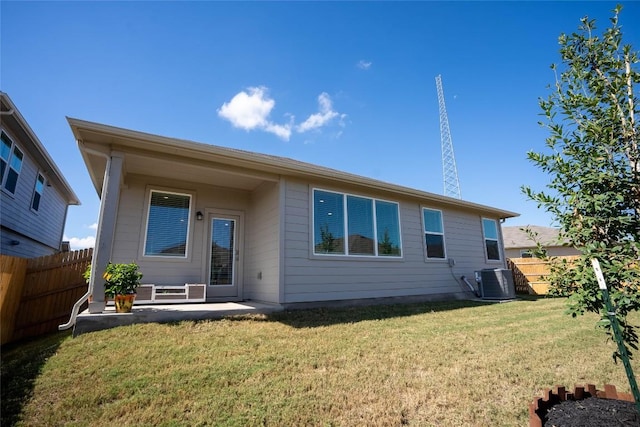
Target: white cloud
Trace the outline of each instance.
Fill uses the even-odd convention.
[[[63,240],[70,242],[70,250],[76,250],[88,248],[93,248],[95,245],[95,236],[88,236],[80,238],[76,237],[71,237],[63,236]]]
[[[334,118],[340,114],[333,110],[331,98],[325,91],[318,96],[319,112],[311,115],[302,123],[296,127],[296,130],[301,133],[324,126]]]
[[[93,230],[97,230],[98,225],[97,221],[96,223],[94,223],[88,226],[88,228]]]
[[[291,133],[291,124],[286,124],[282,125],[273,123],[268,120],[270,114],[275,105],[275,101],[268,96],[266,87],[250,87],[246,91],[242,91],[235,95],[228,103],[224,103],[221,108],[217,110],[219,116],[231,122],[234,127],[240,128],[248,131],[257,129],[272,133],[285,140],[289,140]]]
[[[271,123],[267,123],[267,124],[264,128],[265,131],[272,133],[276,135],[286,141],[288,141],[290,137],[291,133],[291,125],[287,124],[288,125],[280,125]]]
[[[368,70],[371,67],[372,63],[373,62],[362,60],[361,60],[357,63],[357,67],[364,70]]]
[[[318,96],[318,112],[310,115],[305,121],[298,125],[294,125],[295,117],[289,113],[289,122],[280,124],[269,121],[269,116],[275,105],[275,101],[268,96],[268,90],[265,86],[259,87],[251,87],[236,94],[229,102],[225,103],[217,110],[218,116],[228,121],[235,127],[249,131],[259,130],[271,133],[286,141],[290,139],[293,129],[300,133],[320,128],[326,125],[335,118],[339,117],[339,125],[344,127],[345,114],[341,114],[333,110],[332,100],[325,91]]]

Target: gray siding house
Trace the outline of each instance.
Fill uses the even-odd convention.
[[[580,251],[574,247],[570,246],[568,242],[560,238],[558,228],[540,226],[529,225],[525,226],[506,226],[502,227],[503,238],[505,250],[505,256],[508,258],[517,258],[521,257],[526,258],[533,257],[532,252],[536,247],[536,241],[539,242],[546,251],[548,256],[566,256],[579,255]],[[533,232],[536,237],[534,241],[524,230],[525,228],[529,228]]]
[[[516,213],[420,191],[290,159],[164,137],[70,118],[68,120],[101,202],[93,269],[98,278],[108,262],[138,262],[145,285],[154,291],[141,299],[150,301],[181,300],[224,301],[255,300],[287,307],[376,298],[446,299],[474,296],[461,277],[473,278],[475,270],[506,267],[500,224],[501,219],[517,216]],[[102,282],[91,278],[89,313],[104,311]],[[190,298],[189,286],[200,286],[203,291]]]
[[[0,218],[0,254],[28,258],[53,254],[61,250],[65,222],[69,205],[80,205],[79,200],[42,144],[7,94],[0,91],[0,171],[1,175],[0,190],[1,203]]]

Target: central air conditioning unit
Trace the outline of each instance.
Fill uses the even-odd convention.
[[[475,279],[478,284],[480,292],[480,297],[484,299],[515,299],[516,295],[512,272],[507,269],[484,269],[479,271],[475,271]]]

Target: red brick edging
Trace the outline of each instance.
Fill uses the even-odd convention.
[[[573,392],[567,392],[565,386],[556,386],[555,392],[550,389],[545,389],[542,398],[538,398],[529,404],[529,427],[543,427],[542,421],[550,408],[554,405],[567,400],[579,400],[590,397],[595,397],[609,399],[614,399],[635,402],[632,393],[618,393],[615,386],[608,384],[604,386],[604,391],[598,390],[594,384],[588,384],[584,386],[575,386]]]

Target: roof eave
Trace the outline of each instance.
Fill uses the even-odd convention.
[[[82,147],[83,136],[82,130],[118,137],[129,140],[149,142],[160,144],[172,149],[182,150],[187,157],[200,158],[204,155],[230,161],[235,164],[264,171],[265,168],[284,176],[312,178],[337,182],[348,182],[361,186],[381,191],[389,192],[423,200],[433,201],[443,205],[461,207],[493,215],[501,219],[517,217],[517,213],[435,194],[419,190],[315,165],[298,161],[207,144],[161,136],[67,117],[70,126],[76,139]],[[95,187],[99,191],[98,177],[92,175]]]

